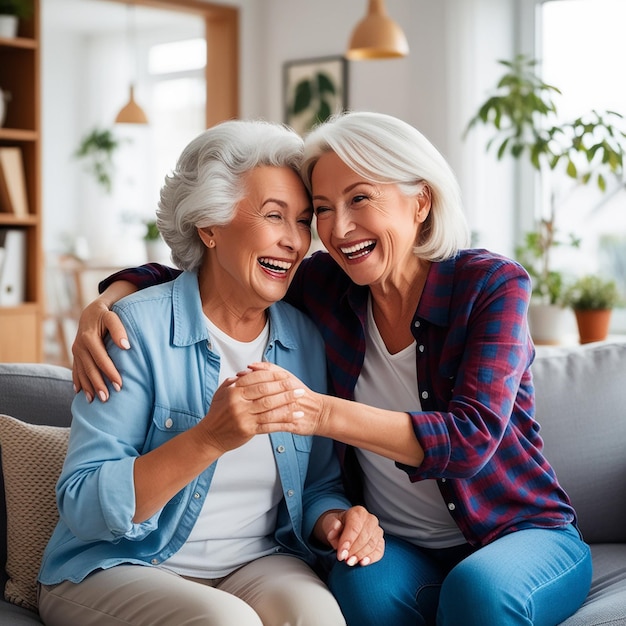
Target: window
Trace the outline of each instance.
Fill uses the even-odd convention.
[[[540,31],[538,56],[543,79],[559,88],[563,94],[555,99],[561,121],[571,120],[593,109],[600,111],[611,110],[626,116],[626,83],[623,78],[626,55],[626,38],[623,33],[626,22],[626,3],[622,0],[547,0],[540,5]],[[581,250],[560,250],[554,260],[566,270],[579,274],[599,271],[615,278],[626,297],[626,187],[623,181],[609,180],[605,194],[591,186],[574,188],[564,174],[558,183],[557,222],[559,232],[566,233],[573,232],[581,238]],[[620,332],[626,331],[626,314],[614,316]]]
[[[145,72],[142,76],[143,96],[149,119],[148,127],[140,127],[119,125],[115,131],[125,140],[118,159],[118,171],[123,172],[115,193],[123,205],[128,229],[136,225],[140,240],[143,227],[140,221],[153,220],[165,175],[172,171],[178,157],[186,145],[206,127],[206,83],[204,71],[206,63],[206,39],[192,37],[171,41],[161,42],[157,33],[147,38],[153,41],[145,44]]]

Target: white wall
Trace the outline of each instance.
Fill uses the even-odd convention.
[[[533,0],[387,0],[387,12],[405,29],[411,52],[406,59],[349,62],[349,105],[351,109],[374,110],[393,114],[416,126],[441,150],[456,172],[460,182],[471,227],[479,234],[478,244],[511,255],[514,230],[518,219],[513,197],[514,178],[512,166],[495,162],[495,157],[485,154],[485,135],[477,132],[462,140],[465,125],[500,72],[495,60],[510,57],[521,44],[521,20],[532,19]],[[366,13],[367,0],[223,0],[224,4],[240,7],[240,116],[283,120],[282,71],[285,60],[344,54],[351,30]],[[44,203],[46,249],[56,249],[62,232],[93,228],[93,224],[82,224],[80,210],[71,208],[75,191],[70,182],[79,165],[67,160],[79,138],[73,130],[81,112],[79,94],[90,91],[88,83],[77,84],[78,42],[65,37],[48,37],[44,31],[43,47]],[[106,98],[101,98],[102,107],[109,107]]]
[[[402,26],[409,41],[410,55],[403,59],[349,62],[349,108],[378,111],[395,115],[414,125],[432,141],[449,161],[459,178],[471,227],[478,237],[478,244],[506,254],[513,254],[517,209],[513,199],[514,170],[511,164],[496,163],[495,157],[485,154],[486,136],[480,129],[463,139],[465,126],[501,72],[496,59],[511,58],[520,42],[521,19],[532,18],[532,12],[520,16],[521,5],[534,6],[533,0],[388,0],[386,4],[389,15]],[[264,49],[268,75],[267,107],[259,111],[273,119],[280,119],[282,112],[282,64],[288,60],[344,53],[352,29],[365,14],[367,2],[327,0],[266,0],[267,45]]]

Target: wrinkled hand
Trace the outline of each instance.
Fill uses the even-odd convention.
[[[318,540],[329,544],[336,550],[337,560],[346,562],[349,566],[359,565],[365,566],[380,560],[384,553],[384,533],[378,522],[377,518],[361,506],[355,506],[347,510],[333,510],[325,512],[318,520],[315,527],[314,533]]]
[[[330,431],[328,429],[330,425],[328,399],[326,395],[312,391],[294,375],[278,366],[267,362],[251,363],[248,369],[256,375],[264,373],[278,377],[287,377],[290,382],[292,388],[298,390],[294,398],[294,402],[288,405],[283,404],[280,397],[267,394],[265,399],[266,415],[267,420],[275,419],[290,410],[294,419],[287,432],[303,435],[314,435],[329,436]],[[253,375],[243,372],[239,376],[248,376]]]
[[[106,304],[97,298],[85,308],[81,314],[76,337],[72,346],[73,360],[72,376],[76,392],[83,390],[90,403],[96,396],[102,401],[106,401],[108,397],[108,391],[102,375],[109,379],[116,390],[120,390],[122,383],[121,377],[105,349],[103,338],[108,331],[116,345],[126,350],[129,346],[124,327],[118,316],[108,308]]]
[[[275,370],[243,373],[238,376],[225,380],[218,388],[214,394],[209,412],[198,426],[206,442],[221,454],[241,446],[255,435],[281,431],[292,432],[296,429],[298,420],[296,413],[298,408],[297,401],[302,392],[300,381],[281,368]],[[268,405],[272,407],[268,412]]]

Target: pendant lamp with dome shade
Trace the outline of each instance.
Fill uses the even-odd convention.
[[[346,57],[351,60],[362,60],[394,58],[408,56],[409,48],[405,34],[398,24],[388,16],[385,5],[384,0],[369,0],[368,12],[365,18],[358,23],[352,32]]]
[[[134,57],[134,75],[129,88],[129,100],[125,106],[121,109],[115,119],[115,123],[122,124],[148,124],[148,120],[146,115],[142,108],[136,102],[134,96],[134,90],[138,64],[137,59],[137,50],[135,38],[135,6],[132,4],[127,4],[127,29],[128,33],[127,40],[129,51]]]

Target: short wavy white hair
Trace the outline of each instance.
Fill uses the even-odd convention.
[[[173,262],[183,270],[196,270],[200,267],[206,249],[197,232],[197,228],[201,228],[228,224],[233,218],[237,204],[243,199],[245,193],[244,176],[258,166],[288,167],[299,174],[303,155],[303,140],[296,132],[281,124],[258,120],[230,120],[216,125],[200,134],[187,145],[181,154],[172,173],[167,176],[161,190],[157,213],[157,226],[163,238],[170,248]]]
[[[422,258],[437,261],[453,257],[459,250],[470,246],[470,233],[462,207],[460,191],[455,175],[444,158],[428,139],[408,123],[389,115],[370,112],[348,112],[334,115],[311,131],[305,139],[302,173],[306,185],[311,191],[311,177],[314,166],[323,154],[333,151],[347,165],[358,174],[372,182],[382,184],[395,184],[406,196],[414,196],[422,189],[424,182],[431,189],[431,210],[420,232],[419,240],[415,242],[414,253]]]

